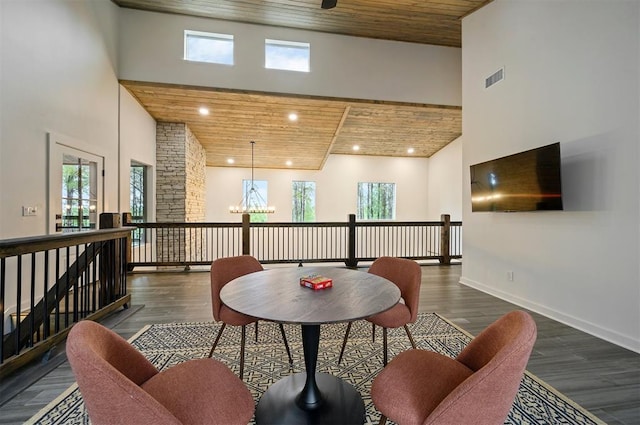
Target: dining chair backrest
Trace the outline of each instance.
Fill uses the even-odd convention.
[[[220,310],[222,306],[222,302],[220,298],[220,291],[226,284],[238,277],[248,274],[264,270],[261,264],[255,257],[248,255],[228,257],[216,259],[212,263],[210,272],[212,305],[213,315],[216,321],[220,321]]]
[[[402,299],[411,312],[411,318],[410,323],[413,323],[417,319],[421,278],[421,268],[419,264],[413,260],[395,257],[383,256],[374,261],[367,272],[380,276],[389,280],[395,284],[400,290]]]
[[[514,311],[506,314],[488,327],[470,342],[456,358],[456,360],[475,372],[454,389],[434,410],[424,424],[447,424],[477,422],[473,419],[482,418],[482,423],[502,423],[507,416],[517,392],[536,339],[537,332],[535,322],[529,314],[523,311]]]
[[[84,320],[75,324],[69,333],[66,345],[66,352],[92,423],[97,424],[134,423],[180,424],[179,420],[173,415],[159,402],[139,386],[159,373],[157,369],[136,349],[114,332],[92,321]]]

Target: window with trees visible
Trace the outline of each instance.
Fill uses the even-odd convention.
[[[234,35],[211,33],[197,31],[185,30],[184,35],[184,60],[230,65],[234,65]]]
[[[395,219],[395,183],[358,182],[357,205],[357,218],[363,220],[390,220]]]
[[[147,219],[146,196],[146,188],[147,184],[146,173],[147,167],[143,165],[132,163],[130,170],[130,212],[132,216],[132,222],[143,222]],[[132,240],[134,244],[144,242],[142,229],[137,229],[132,232]]]
[[[315,221],[315,182],[305,181],[292,181],[292,222],[311,222]]]
[[[71,232],[91,230],[97,228],[97,199],[98,193],[97,176],[98,170],[97,163],[92,161],[71,155],[64,155],[62,169],[62,217],[61,230],[64,232]]]
[[[265,67],[269,69],[289,70],[290,71],[309,72],[310,68],[310,43],[277,40],[265,39]]]
[[[266,210],[268,207],[267,200],[268,190],[268,182],[265,180],[251,180],[243,179],[243,205],[246,206],[247,210]],[[250,222],[267,222],[267,213],[259,212],[252,212],[250,215]]]

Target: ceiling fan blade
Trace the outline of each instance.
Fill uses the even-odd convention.
[[[337,0],[322,0],[321,8],[324,9],[330,9],[336,7],[337,3]]]

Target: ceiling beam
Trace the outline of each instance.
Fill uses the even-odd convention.
[[[340,121],[334,133],[331,143],[328,148],[322,161],[319,169],[323,169],[324,165],[326,162],[339,135],[342,128],[349,114],[351,106],[347,105],[344,111]]]

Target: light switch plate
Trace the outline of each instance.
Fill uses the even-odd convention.
[[[37,207],[31,206],[23,206],[22,209],[22,215],[25,216],[36,216],[37,214]]]

